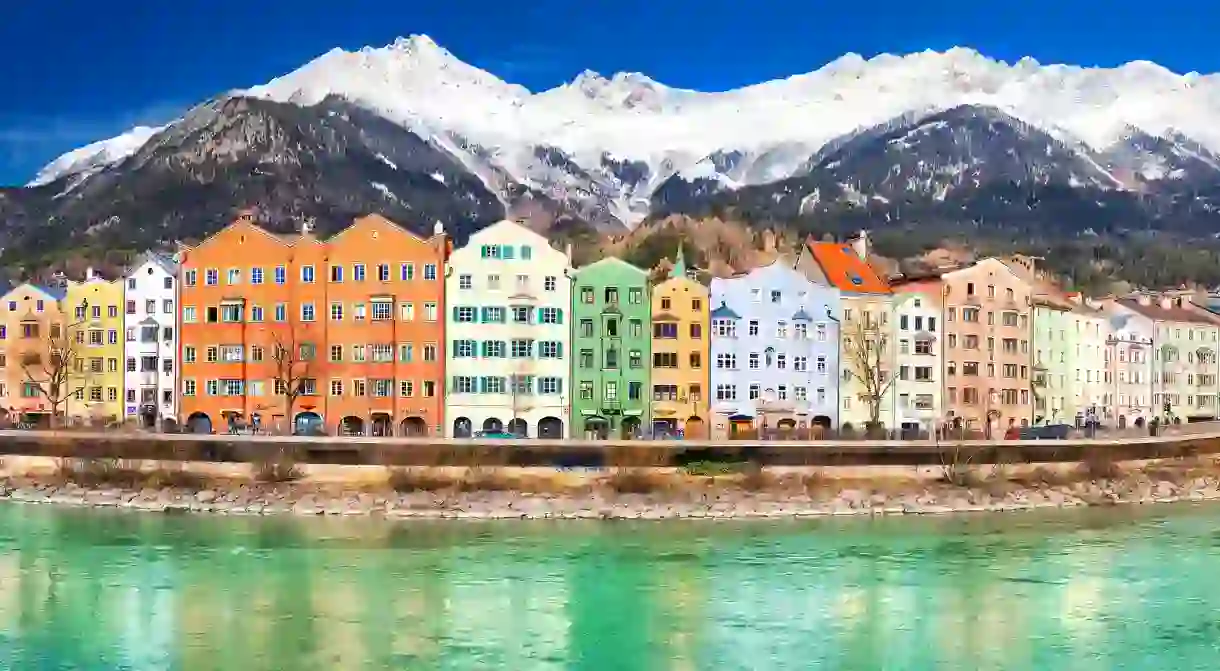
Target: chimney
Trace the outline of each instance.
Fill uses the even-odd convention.
[[[437,220],[434,224],[433,235],[439,236],[444,234],[444,226],[441,221]]]
[[[565,247],[565,253],[570,263],[572,256],[572,243],[568,242]]]
[[[94,276],[94,270],[92,266],[88,266],[86,270],[85,275],[85,281],[91,280]]]
[[[870,244],[869,235],[867,230],[861,230],[856,238],[852,241],[852,247],[857,256],[863,260],[867,260],[870,252]]]
[[[1141,293],[1139,294],[1137,299],[1140,305],[1146,306],[1150,306],[1152,302],[1152,298],[1150,295]]]
[[[1162,296],[1159,302],[1161,308],[1167,310],[1173,307],[1173,298]]]

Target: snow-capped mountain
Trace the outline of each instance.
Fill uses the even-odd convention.
[[[996,61],[967,49],[865,58],[850,53],[810,73],[717,93],[670,87],[641,74],[581,72],[569,83],[535,93],[462,61],[427,37],[416,36],[379,48],[335,49],[270,82],[220,95],[161,129],[142,128],[75,150],[51,162],[25,189],[0,189],[0,244],[10,253],[42,254],[51,248],[99,248],[122,239],[148,245],[208,234],[238,208],[257,206],[274,225],[289,226],[295,218],[313,217],[324,232],[351,215],[376,209],[426,233],[437,217],[460,236],[499,216],[525,217],[541,229],[571,230],[575,224],[617,233],[650,215],[725,212],[773,223],[804,218],[866,226],[903,219],[912,211],[936,221],[1019,223],[1052,231],[1114,228],[1196,230],[1203,235],[1220,231],[1220,75],[1174,74],[1152,63],[1135,62],[1111,69]],[[1065,228],[1048,219],[1051,215],[1082,224]]]
[[[1062,141],[1100,152],[1124,141],[1134,129],[1151,137],[1182,136],[1214,152],[1220,149],[1220,75],[1176,74],[1142,60],[1111,69],[1039,64],[1029,58],[1010,65],[962,48],[897,56],[885,54],[868,59],[850,53],[813,72],[725,92],[705,93],[668,87],[639,73],[620,73],[608,78],[586,70],[566,85],[535,93],[466,63],[425,36],[414,36],[381,48],[330,51],[292,72],[238,94],[307,106],[335,95],[401,124],[458,159],[502,195],[519,186],[571,204],[575,210],[631,224],[646,215],[651,193],[675,173],[691,179],[714,179],[729,187],[769,182],[795,175],[826,142],[907,114],[933,113],[966,104],[993,107]],[[123,159],[152,134],[135,132],[102,144],[106,151],[84,163],[91,168]],[[52,162],[35,181],[38,185],[80,170],[78,158],[70,155]],[[639,166],[628,179],[606,167],[606,162]],[[716,169],[717,156],[737,155],[732,170]]]

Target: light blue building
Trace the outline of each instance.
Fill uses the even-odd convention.
[[[713,278],[710,291],[711,358],[710,389],[713,437],[724,438],[741,431],[809,427],[816,424],[831,426],[837,425],[839,336],[840,292],[836,288],[814,284],[782,258],[771,264],[731,278]]]

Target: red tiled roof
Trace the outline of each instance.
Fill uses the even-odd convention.
[[[808,241],[807,247],[831,284],[843,291],[859,293],[891,294],[892,289],[865,260],[860,258],[848,243],[823,242]]]

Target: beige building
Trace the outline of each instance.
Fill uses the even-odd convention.
[[[1002,431],[1009,427],[1029,425],[1033,415],[1031,341],[1032,282],[1033,270],[1032,260],[1020,258],[1007,262],[987,257],[971,265],[904,282],[901,289],[905,292],[920,292],[940,297],[944,314],[944,335],[942,357],[944,364],[944,424],[987,433]]]
[[[74,349],[66,332],[64,315],[61,311],[64,294],[60,289],[29,284],[22,284],[10,290],[0,298],[0,399],[6,415],[13,421],[49,423],[52,416],[62,416],[68,412],[72,395],[81,388],[81,381],[74,368],[77,360],[71,353]],[[69,354],[63,364],[55,363],[64,359],[63,353]]]

